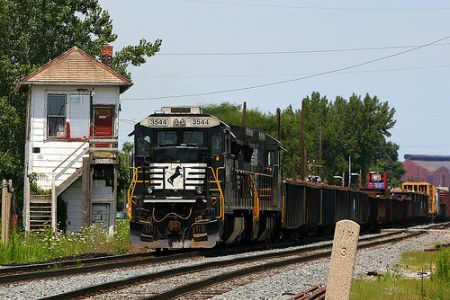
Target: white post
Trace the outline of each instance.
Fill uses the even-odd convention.
[[[30,185],[29,178],[25,172],[24,179],[24,200],[23,209],[24,221],[25,233],[29,233],[30,231]]]
[[[52,176],[52,182],[51,201],[51,223],[53,232],[56,232],[57,228],[57,205],[56,186],[56,179],[54,173]]]

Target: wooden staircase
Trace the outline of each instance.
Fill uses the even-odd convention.
[[[82,168],[77,168],[74,173],[73,173],[60,184],[59,185],[55,187],[56,194],[56,198],[58,196],[69,187],[79,178],[81,177],[83,170]]]
[[[26,231],[42,231],[49,226],[53,231],[57,231],[57,198],[66,190],[78,179],[83,176],[83,172],[86,172],[85,167],[88,166],[88,172],[91,165],[100,164],[117,164],[118,140],[115,138],[108,139],[92,139],[83,143],[60,163],[52,172],[51,176],[52,180],[51,185],[51,195],[46,196],[34,195],[29,195],[29,205],[27,214],[25,218],[29,222],[25,225]],[[79,165],[81,161],[81,167],[75,167]],[[86,163],[90,165],[83,165]]]
[[[38,195],[30,195],[30,213],[29,217],[30,223],[30,231],[42,231],[47,228],[51,228],[51,195],[46,196]]]

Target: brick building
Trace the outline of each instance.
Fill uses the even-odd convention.
[[[403,164],[406,173],[402,176],[402,181],[423,181],[428,182],[435,186],[441,186],[450,187],[450,156],[432,155],[423,155],[407,154],[404,156],[405,160]]]

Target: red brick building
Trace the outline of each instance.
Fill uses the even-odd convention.
[[[428,182],[436,186],[441,186],[450,187],[450,156],[430,155],[421,155],[407,154],[404,156],[405,160],[403,164],[406,173],[402,176],[402,181],[423,181]]]

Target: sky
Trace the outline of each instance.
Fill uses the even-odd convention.
[[[194,106],[225,102],[241,104],[246,101],[249,108],[274,113],[277,107],[285,108],[289,105],[299,109],[301,99],[316,90],[332,101],[337,95],[346,98],[354,94],[376,96],[396,109],[396,124],[389,139],[400,146],[399,157],[402,161],[404,154],[427,154],[450,155],[450,132],[446,125],[450,110],[450,38],[433,45],[416,49],[412,48],[450,36],[450,3],[446,1],[387,0],[367,1],[235,0],[146,0],[113,1],[100,0],[100,5],[110,13],[118,39],[113,44],[115,50],[120,50],[123,46],[137,44],[142,37],[150,41],[162,39],[161,50],[143,65],[129,68],[134,84],[121,98],[122,111],[119,118],[127,120],[140,120],[164,106]],[[218,91],[244,88],[293,79],[344,68],[406,51],[412,51],[340,72],[268,86],[225,93],[214,93]],[[126,135],[134,129],[132,125],[120,122],[120,143],[133,139]],[[205,94],[195,96],[168,98],[164,97],[191,94]],[[342,51],[321,51],[346,49]]]

